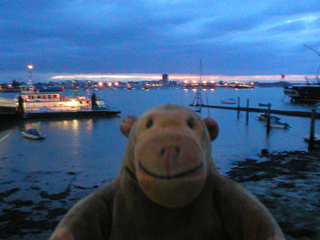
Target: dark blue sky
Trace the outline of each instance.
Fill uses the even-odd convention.
[[[248,1],[176,0],[155,0],[151,1],[127,0],[102,1],[90,0],[47,1],[2,0],[0,6],[0,41],[0,73],[0,82],[27,76],[27,64],[34,64],[34,73],[40,78],[46,79],[53,75],[70,74],[144,73],[199,74],[199,60],[202,59],[205,74],[212,75],[241,76],[246,75],[296,75],[315,74],[320,64],[320,56],[305,47],[304,43],[320,52],[320,0],[299,1],[301,0]]]

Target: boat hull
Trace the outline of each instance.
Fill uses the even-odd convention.
[[[287,129],[291,127],[287,124],[281,123],[271,123],[270,126],[272,128]]]
[[[314,143],[320,143],[320,134],[314,134]],[[306,136],[305,135],[304,140],[307,142],[311,141],[310,140],[310,135]]]
[[[220,101],[222,102],[220,103],[227,104],[236,104],[236,100],[234,99],[225,99]]]
[[[28,129],[26,130],[21,132],[22,136],[28,138],[36,140],[43,139],[45,138],[45,135],[40,132],[39,132],[35,129]]]
[[[320,85],[316,84],[312,84],[314,85],[295,85],[288,87],[287,86],[284,90],[284,94],[287,96],[291,97],[291,101],[294,102],[309,103],[313,103],[320,102]]]
[[[268,120],[268,115],[264,113],[262,113],[257,116],[257,117],[259,120],[266,121]],[[281,119],[275,116],[271,115],[269,116],[270,120],[279,120]]]
[[[117,115],[121,113],[121,111],[101,110],[92,110],[90,111],[60,111],[62,112],[57,111],[39,112],[30,112],[23,114],[23,118],[27,119],[34,118],[44,119],[45,118],[70,118],[89,117],[109,117]]]

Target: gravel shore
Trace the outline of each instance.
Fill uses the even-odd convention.
[[[261,155],[254,159],[247,159],[244,161],[236,162],[234,168],[228,173],[229,177],[235,180],[253,192],[268,208],[272,213],[278,222],[288,240],[316,239],[320,239],[320,152],[307,152],[295,151],[297,152],[266,153]]]

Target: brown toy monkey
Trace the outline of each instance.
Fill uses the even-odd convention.
[[[60,222],[50,239],[52,240],[65,239],[69,240],[74,239],[139,239],[146,240],[169,239],[178,240],[197,239],[225,240],[229,239],[264,240],[281,240],[285,239],[279,226],[264,205],[248,191],[233,181],[219,174],[211,156],[211,141],[217,137],[219,132],[218,124],[212,119],[208,118],[203,120],[191,110],[182,106],[168,104],[149,110],[140,117],[126,117],[121,124],[121,132],[129,138],[127,147],[120,175],[110,183],[77,203]]]

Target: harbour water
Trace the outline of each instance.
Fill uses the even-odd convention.
[[[102,118],[39,120],[32,120],[4,123],[0,124],[0,171],[1,199],[6,199],[0,203],[0,212],[11,207],[10,200],[18,199],[22,201],[31,199],[34,203],[39,202],[49,194],[58,193],[70,185],[85,188],[92,188],[92,186],[101,186],[115,177],[119,171],[127,140],[121,133],[119,127],[122,119],[129,115],[140,115],[146,110],[159,104],[170,103],[189,105],[194,99],[195,91],[169,88],[170,89],[132,90],[100,90],[95,93],[105,99],[106,103],[122,111],[120,116],[113,118]],[[267,135],[265,123],[256,119],[257,113],[249,113],[249,122],[246,121],[246,113],[241,111],[239,119],[235,110],[209,109],[202,108],[201,116],[205,117],[209,116],[215,118],[220,127],[220,135],[212,144],[212,156],[221,172],[225,173],[231,169],[234,162],[256,157],[265,148],[270,152],[277,151],[307,151],[308,145],[302,138],[310,133],[310,119],[298,117],[279,116],[282,122],[288,123],[291,127],[290,129],[274,129]],[[296,104],[290,103],[289,99],[284,97],[283,88],[264,88],[244,89],[218,88],[214,90],[202,91],[203,102],[212,105],[221,105],[220,100],[228,98],[240,98],[240,106],[245,106],[248,98],[250,102],[250,107],[259,107],[258,103],[272,103],[272,109],[288,110],[311,111],[315,105]],[[46,135],[45,139],[37,141],[21,137],[20,131],[28,127],[35,127]],[[315,121],[316,132],[319,132],[319,120]],[[9,94],[1,93],[1,97],[14,97]],[[88,93],[84,91],[78,94],[88,95]],[[65,92],[71,95],[73,92]],[[17,190],[12,192],[12,188]]]
[[[120,132],[119,128],[122,118],[129,115],[140,115],[146,110],[157,105],[167,103],[181,104],[186,106],[193,102],[195,90],[172,89],[134,90],[130,91],[124,90],[105,90],[95,92],[100,96],[104,98],[106,102],[122,112],[118,118],[71,119],[67,120],[34,120],[12,123],[1,123],[0,132],[0,143],[1,147],[0,158],[0,176],[9,169],[16,169],[23,172],[36,171],[82,171],[98,181],[106,178],[112,178],[117,175],[126,144],[126,139]],[[203,108],[201,114],[204,118],[208,116],[215,118],[220,127],[220,135],[213,143],[213,157],[222,171],[228,170],[234,161],[252,157],[260,153],[262,148],[275,151],[307,150],[308,145],[303,140],[303,136],[308,135],[310,131],[310,119],[297,117],[279,116],[282,122],[288,123],[291,127],[290,129],[273,129],[268,136],[266,132],[265,122],[257,121],[257,113],[249,113],[249,122],[246,121],[246,112],[241,112],[238,119],[236,110],[207,109]],[[316,106],[312,105],[290,103],[289,98],[284,99],[283,88],[266,88],[244,89],[218,88],[214,90],[202,91],[202,100],[210,105],[221,105],[220,100],[227,98],[240,98],[240,105],[245,107],[249,98],[250,107],[259,107],[258,103],[272,103],[272,109],[310,111]],[[28,127],[34,127],[46,134],[46,139],[39,141],[34,141],[21,137],[20,131]],[[78,94],[89,95],[84,90]],[[10,94],[1,94],[6,97],[10,97]],[[316,132],[319,123],[316,119]]]

